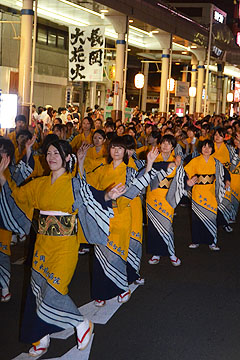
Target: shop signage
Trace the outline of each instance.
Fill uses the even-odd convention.
[[[214,20],[218,22],[223,24],[225,19],[224,15],[219,12],[215,10],[213,14],[214,18]]]
[[[234,96],[234,102],[240,102],[240,83],[239,81],[235,81],[235,85]]]
[[[177,81],[176,80],[175,92],[175,96],[189,96],[189,82]]]
[[[104,37],[105,28],[102,26],[90,26],[81,28],[73,26],[69,26],[69,80],[74,82],[79,81],[102,81],[103,77],[104,52],[105,42],[105,35]]]

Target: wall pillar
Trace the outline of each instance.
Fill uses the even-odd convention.
[[[198,72],[197,90],[196,99],[196,111],[197,115],[201,114],[202,112],[202,94],[203,90],[204,74],[205,69],[204,65],[204,61],[200,60],[197,68]]]
[[[227,99],[228,87],[228,76],[226,75],[224,75],[223,87],[222,100],[222,114],[226,115],[226,103]]]
[[[197,64],[192,64],[191,77],[191,87],[196,87],[197,73]],[[189,114],[192,115],[195,113],[196,101],[196,96],[194,97],[190,97],[189,104]]]
[[[162,52],[162,60],[161,75],[160,92],[159,111],[161,116],[166,116],[167,114],[167,84],[169,72],[170,51],[169,49],[168,49],[163,49]]]
[[[94,107],[96,104],[96,83],[95,81],[91,81],[90,84],[90,91],[89,96],[90,106],[94,111]]]
[[[28,120],[29,118],[30,96],[30,83],[31,65],[32,43],[32,39],[33,17],[34,14],[33,9],[33,0],[23,0],[23,4],[21,12],[21,36],[20,47],[19,70],[19,76],[18,99],[18,114],[24,114]]]
[[[147,96],[148,84],[148,78],[149,64],[150,63],[146,62],[144,64],[144,86],[142,90],[142,97],[141,106],[141,110],[146,111]]]
[[[221,112],[222,93],[222,77],[223,79],[222,72],[222,64],[218,64],[217,66],[218,70],[217,75],[217,96],[216,109],[216,113],[218,116]]]

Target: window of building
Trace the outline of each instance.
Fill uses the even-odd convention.
[[[38,25],[37,36],[37,42],[41,44],[44,44],[49,46],[58,48],[63,49],[68,49],[68,32],[66,32],[53,28],[41,25],[39,27]]]
[[[65,49],[65,37],[61,35],[58,35],[57,38],[57,47],[60,48]]]
[[[48,33],[48,45],[56,47],[57,45],[57,36],[56,34],[51,32],[50,30]]]
[[[46,44],[47,46],[47,30],[44,28],[38,28],[37,37],[37,42],[42,44]]]

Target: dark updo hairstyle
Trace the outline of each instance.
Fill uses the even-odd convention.
[[[10,164],[12,161],[14,156],[15,150],[14,146],[11,140],[7,139],[3,137],[0,137],[0,153],[3,153],[8,154],[6,155],[10,157]],[[0,155],[0,161],[2,157]]]
[[[123,135],[122,138],[124,139],[125,145],[127,150],[135,150],[136,148],[136,143],[134,139],[131,135]]]
[[[58,141],[59,139],[57,135],[52,133],[53,134],[49,134],[44,138],[42,146],[42,153],[46,153],[48,148],[54,141]]]
[[[177,144],[177,142],[174,136],[169,134],[165,135],[160,139],[160,144],[164,143],[162,142],[167,142],[172,145],[173,148],[175,148]]]
[[[157,144],[161,143],[160,142],[161,137],[161,133],[159,131],[153,130],[149,136],[151,136],[155,139],[157,139]]]
[[[32,139],[32,133],[28,130],[24,129],[26,130],[23,129],[19,131],[16,135],[16,139],[20,138],[18,137],[22,135],[22,136],[26,136],[28,140]]]
[[[214,142],[212,140],[208,139],[205,140],[199,143],[199,149],[198,149],[201,154],[202,154],[202,148],[207,145],[212,148],[212,150],[211,154],[213,154],[215,150],[214,149]]]
[[[218,132],[221,137],[225,138],[226,133],[226,129],[222,127],[217,127],[214,132],[214,135]]]
[[[99,130],[95,130],[92,136],[92,140],[95,134],[99,134],[104,138],[102,139],[106,139],[106,133],[101,129],[97,129]]]
[[[124,152],[123,161],[127,166],[128,162],[128,158],[127,149],[123,136],[114,136],[110,142],[108,148],[108,156],[107,161],[109,165],[113,160],[110,153],[110,149],[113,147],[120,147],[124,148]]]
[[[49,148],[51,145],[57,149],[61,157],[62,161],[62,166],[66,169],[67,173],[72,172],[74,168],[75,162],[75,158],[72,154],[72,148],[70,144],[67,141],[59,139],[49,143],[47,147],[46,145],[45,152],[45,157],[47,157],[47,153]],[[67,162],[66,163],[65,159],[69,154],[71,157],[71,159]]]

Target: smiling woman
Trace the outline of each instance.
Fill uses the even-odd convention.
[[[47,145],[46,158],[51,171],[51,175],[38,178],[19,188],[7,182],[3,173],[10,160],[4,155],[0,165],[0,179],[2,187],[2,196],[6,205],[5,214],[7,214],[4,224],[9,229],[20,233],[29,231],[34,209],[40,209],[39,222],[39,230],[35,245],[33,258],[31,283],[28,292],[21,332],[21,341],[34,344],[28,353],[32,356],[39,356],[46,352],[49,346],[50,340],[49,334],[76,326],[77,333],[78,349],[83,350],[90,340],[93,329],[93,324],[82,316],[77,307],[68,295],[68,287],[77,264],[79,243],[77,233],[79,226],[84,226],[84,231],[89,242],[106,244],[109,231],[109,219],[112,215],[111,204],[105,201],[105,198],[115,198],[122,193],[114,188],[107,195],[102,191],[97,191],[89,186],[83,178],[78,177],[74,178],[71,172],[74,167],[74,158],[71,153],[71,147],[67,141],[57,140]]]

